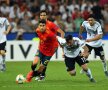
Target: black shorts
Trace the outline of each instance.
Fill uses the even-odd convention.
[[[6,52],[5,46],[6,48],[6,42],[2,42],[4,43],[0,43],[0,50],[5,50]]]
[[[100,56],[104,56],[104,51],[102,46],[98,47],[94,47],[90,46],[87,44],[86,45],[88,48],[89,49],[89,53],[91,53],[92,49],[94,49],[95,55]]]
[[[38,50],[37,51],[35,56],[38,56],[40,59],[41,63],[45,66],[47,66],[47,65],[50,60],[52,56],[47,56],[42,53]]]
[[[65,56],[65,64],[67,68],[67,71],[70,71],[75,69],[75,63],[76,61],[79,65],[80,66],[85,64],[86,63],[86,59],[82,56],[78,56],[74,58],[70,58]]]

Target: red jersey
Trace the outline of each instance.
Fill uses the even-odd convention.
[[[57,31],[59,28],[57,25],[52,22],[48,20],[46,22],[46,27],[50,28],[48,30],[52,31],[53,33],[57,35]],[[57,49],[58,46],[58,42],[55,42],[55,46]]]
[[[55,48],[55,43],[59,44],[58,43],[58,42],[56,38],[56,35],[52,32],[50,31],[48,27],[46,27],[46,31],[43,33],[40,32],[39,28],[36,29],[36,33],[37,33],[40,40],[39,46],[39,50],[45,55],[48,56],[52,56],[54,54],[57,47],[57,45]]]

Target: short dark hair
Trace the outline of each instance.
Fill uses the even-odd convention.
[[[68,41],[73,39],[73,36],[71,35],[67,35],[66,38],[66,42],[68,42]]]
[[[46,13],[47,16],[48,14],[47,10],[41,10],[39,14],[44,13]]]
[[[94,14],[90,14],[88,18],[94,18],[95,20],[95,15]]]
[[[40,23],[46,24],[46,20],[42,19],[43,20],[39,20],[39,24]]]

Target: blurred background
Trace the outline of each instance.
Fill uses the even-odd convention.
[[[87,19],[90,14],[94,14],[95,15],[95,19],[101,23],[103,29],[104,35],[103,40],[108,40],[108,0],[0,0],[0,16],[7,17],[10,22],[13,28],[10,34],[7,36],[8,40],[32,40],[36,35],[35,30],[38,24],[40,10],[46,9],[49,12],[48,19],[52,21],[56,24],[67,34],[71,34],[74,36],[78,36],[79,28],[81,23],[85,20],[87,20]],[[86,37],[86,33],[83,33],[83,36]]]

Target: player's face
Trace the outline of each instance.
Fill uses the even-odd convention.
[[[45,19],[46,21],[47,17],[47,14],[45,12],[41,12],[43,13],[40,13],[40,19]]]
[[[69,40],[67,43],[68,46],[71,46],[73,44],[73,40]]]
[[[39,28],[42,33],[45,32],[46,28],[46,24],[44,23],[40,23],[39,26]]]
[[[88,18],[88,23],[89,21],[90,26],[93,26],[95,21],[94,18]]]

